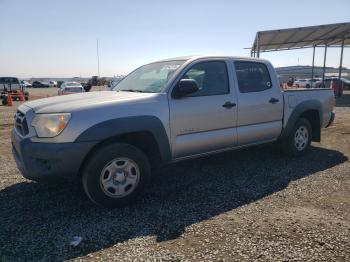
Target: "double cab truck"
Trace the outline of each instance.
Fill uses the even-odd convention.
[[[113,207],[126,205],[139,196],[151,177],[152,170],[166,164],[196,157],[259,144],[277,142],[286,153],[292,156],[304,155],[312,141],[320,142],[322,129],[332,124],[334,117],[333,111],[335,100],[332,89],[301,89],[284,91],[280,89],[280,84],[275,71],[270,62],[261,59],[233,57],[185,57],[163,60],[141,66],[129,74],[110,91],[93,92],[46,98],[25,103],[19,107],[15,117],[15,126],[12,132],[13,155],[23,176],[31,180],[39,181],[54,177],[80,178],[87,196],[95,203],[102,206]]]

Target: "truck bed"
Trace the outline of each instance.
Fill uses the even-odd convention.
[[[326,126],[331,116],[332,109],[335,103],[335,99],[334,94],[332,89],[328,88],[297,88],[293,89],[283,90],[284,104],[284,116],[283,127],[285,127],[287,123],[289,118],[293,111],[295,107],[303,103],[311,103],[320,104],[321,109],[323,113],[322,114],[322,123],[321,127]]]

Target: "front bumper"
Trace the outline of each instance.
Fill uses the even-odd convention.
[[[16,130],[12,130],[12,152],[18,168],[24,177],[31,180],[42,180],[54,177],[59,177],[74,178],[76,177],[83,162],[88,153],[97,142],[81,142],[77,143],[73,142],[69,143],[41,143],[33,142],[28,138],[23,138],[17,134]]]
[[[331,116],[329,121],[327,125],[326,124],[326,128],[330,126],[331,126],[334,121],[335,117],[335,113],[333,112],[331,112]]]

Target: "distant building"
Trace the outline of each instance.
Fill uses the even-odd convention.
[[[285,67],[277,67],[276,70],[281,82],[287,82],[289,77],[292,77],[302,79],[306,78],[307,79],[311,78],[312,72],[312,66],[289,66]],[[338,76],[339,72],[339,68],[330,67],[326,67],[325,74],[327,76]],[[314,69],[314,77],[322,77],[323,71],[323,67],[319,67],[315,66]],[[342,76],[345,77],[350,77],[350,69],[343,67],[342,70]]]

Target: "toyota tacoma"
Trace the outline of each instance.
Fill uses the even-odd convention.
[[[31,180],[39,181],[53,177],[80,178],[87,196],[95,203],[102,206],[113,207],[126,205],[138,197],[151,177],[151,171],[163,165],[191,158],[259,144],[275,142],[281,145],[282,149],[291,156],[300,156],[306,152],[312,141],[321,141],[321,129],[332,124],[334,117],[333,109],[335,102],[334,94],[331,89],[310,89],[281,90],[279,80],[271,63],[265,60],[252,58],[200,56],[169,59],[143,65],[129,74],[110,91],[93,92],[46,98],[25,103],[20,106],[15,116],[15,125],[12,132],[13,155],[23,176]]]

